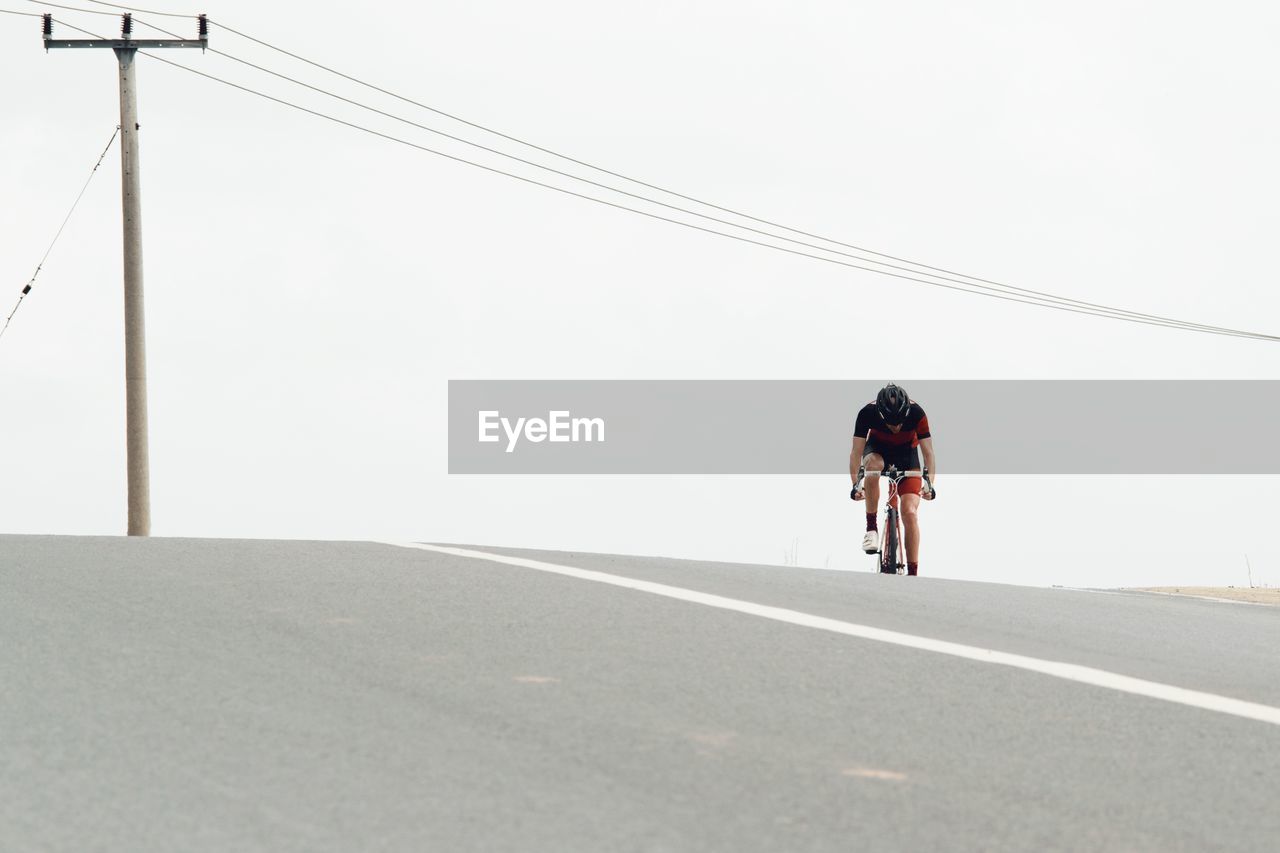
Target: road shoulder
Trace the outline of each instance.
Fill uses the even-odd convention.
[[[1133,592],[1141,592],[1190,597],[1194,597],[1231,602],[1280,606],[1280,588],[1266,587],[1215,587],[1176,586],[1172,587],[1128,588],[1122,591]]]

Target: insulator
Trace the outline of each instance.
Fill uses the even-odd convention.
[[[50,39],[52,35],[52,26],[53,22],[51,14],[46,13],[42,15],[43,38]]]
[[[207,16],[204,14],[198,14],[198,40],[207,40],[208,36],[208,25]]]
[[[122,17],[122,34],[125,39],[129,39],[131,37],[132,27],[132,17],[130,13],[125,13]]]

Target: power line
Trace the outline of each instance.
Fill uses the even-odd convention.
[[[1242,330],[1212,326],[1150,315],[1143,315],[1103,306],[1075,306],[1047,301],[1061,297],[1031,295],[1027,296],[973,289],[982,286],[966,282],[951,284],[915,277],[932,274],[912,271],[913,275],[905,275],[810,253],[717,230],[605,200],[472,161],[320,112],[144,52],[152,59],[293,109],[397,143],[510,178],[603,205],[715,235],[837,265],[930,286],[1039,307],[1148,325],[1221,335],[1279,342],[1280,337]],[[65,24],[79,32],[95,35],[89,31]],[[769,234],[776,239],[788,239]]]
[[[855,248],[868,254],[899,260],[923,269],[915,269],[810,243],[698,212],[595,181],[480,144],[365,104],[218,50],[209,49],[214,53],[267,74],[351,105],[478,149],[573,180],[713,222],[823,252],[827,252],[862,262],[962,285],[971,293],[973,288],[1001,293],[1025,294],[1034,298],[1030,304],[1052,303],[1094,309],[1096,313],[1150,319],[1181,327],[1232,333],[1238,330],[1105,305],[990,281],[897,258],[813,235],[815,239]],[[711,204],[605,170],[509,136],[387,92],[394,97],[550,154],[626,180],[794,233],[807,233]],[[226,30],[378,91],[386,91],[245,35],[221,24]],[[176,38],[176,34],[140,20],[141,24]],[[62,6],[66,8],[98,14],[115,14]],[[91,0],[97,4],[123,8],[119,5]],[[937,272],[923,271],[934,268]]]
[[[89,2],[99,5],[106,6],[126,11],[141,12],[145,14],[157,15],[166,17],[185,18],[193,18],[198,17],[195,15],[185,15],[176,13],[162,12],[151,10],[141,9],[134,7],[105,2],[100,2],[100,0],[86,0]],[[114,13],[105,13],[108,14],[116,14]]]
[[[359,84],[452,119],[554,156],[643,186],[773,227],[921,268],[915,269],[810,243],[715,217],[595,181],[480,144],[351,99],[215,49],[211,52],[252,68],[343,102],[475,148],[573,180],[723,225],[789,243],[918,276],[924,276],[961,285],[970,293],[975,288],[996,293],[1023,295],[1032,297],[1028,304],[1053,304],[1091,309],[1097,315],[1122,315],[1162,322],[1169,325],[1204,331],[1235,332],[1239,330],[1111,306],[1005,284],[904,259],[816,235],[716,205],[604,169],[444,112],[364,82],[218,23],[222,28],[239,36]],[[90,0],[97,5],[127,8],[116,4]],[[174,37],[178,36],[153,25],[138,21]]]
[[[120,131],[117,125],[107,144],[94,166],[46,251],[37,266],[32,276],[23,288],[15,306],[6,319],[4,326],[0,330],[0,337],[2,337],[26,296],[32,289],[35,281],[88,187],[94,176]]]
[[[999,282],[881,252],[792,227],[687,195],[575,158],[401,95],[324,65],[237,30],[220,21],[210,21],[235,35],[362,86],[466,125],[575,164],[654,190],[765,225],[867,254],[931,271],[908,270],[916,274],[929,275],[942,272],[944,280],[955,281],[950,276],[962,278],[978,286],[989,285],[986,289],[997,288],[1005,292],[1016,292],[1064,303],[1135,316],[1168,321],[1176,324],[1224,331],[1224,327],[1196,323],[1099,304]],[[871,263],[882,263],[872,259],[860,258]],[[890,268],[903,269],[892,264],[884,264]]]
[[[913,274],[997,292],[1022,292],[1036,295],[1048,301],[1094,308],[1107,312],[1164,321],[1197,328],[1224,331],[1233,331],[1223,327],[1185,321],[1164,316],[1145,313],[1002,285],[991,286],[943,274],[926,272],[860,255],[829,248],[702,213],[580,176],[463,138],[354,100],[210,47],[210,52],[283,80],[376,114],[507,159],[605,190],[730,227],[812,249]]]
[[[26,0],[38,6],[63,9],[63,10],[80,12],[86,14],[104,15],[115,17],[121,17],[119,13],[101,10],[87,9],[80,7],[69,6],[44,0]]]
[[[343,96],[216,49],[209,47],[208,51],[256,70],[376,114],[507,159],[612,192],[720,224],[821,251],[914,274],[923,275],[960,284],[969,283],[944,276],[932,274],[821,246],[715,217],[592,180],[502,151],[437,129]],[[1103,310],[1198,326],[1202,325],[1100,305],[1090,305]],[[137,19],[139,23],[176,38],[176,34]],[[1047,299],[1057,302],[1072,303],[1077,301],[1046,294]],[[88,10],[82,10],[100,14],[115,14]],[[979,284],[974,286],[983,289],[993,289]],[[33,3],[41,0],[28,0]]]
[[[1235,337],[1241,337],[1280,342],[1280,337],[1239,330],[1201,327],[1178,321],[1151,320],[1083,308],[1078,308],[1025,298],[976,290],[846,262],[724,232],[597,198],[472,161],[304,107],[159,57],[143,53],[155,60],[308,114],[387,140],[507,177],[610,207],[719,236],[812,259],[926,285],[997,299],[1076,313],[1149,325]]]
[[[1096,309],[1099,314],[1128,316],[1158,321],[1175,326],[1192,329],[1222,332],[1239,332],[1233,329],[1129,310],[995,283],[991,286],[980,283],[981,279],[968,281],[946,275],[926,272],[810,243],[715,217],[595,181],[510,154],[411,120],[346,97],[215,49],[211,52],[275,77],[354,106],[481,150],[573,180],[713,222],[823,252],[827,252],[862,262],[962,285],[971,293],[973,288],[1001,293],[1024,293],[1038,297],[1032,304],[1052,303]],[[174,34],[150,24],[144,24],[176,38]]]

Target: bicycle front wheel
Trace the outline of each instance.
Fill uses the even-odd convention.
[[[885,530],[882,538],[880,560],[880,573],[891,574],[896,574],[898,570],[898,553],[899,549],[898,520],[896,511],[891,508],[886,512],[885,525]]]

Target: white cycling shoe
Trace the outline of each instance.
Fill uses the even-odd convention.
[[[879,533],[875,530],[871,530],[866,532],[862,541],[862,548],[865,553],[871,554],[876,553],[879,549]]]

